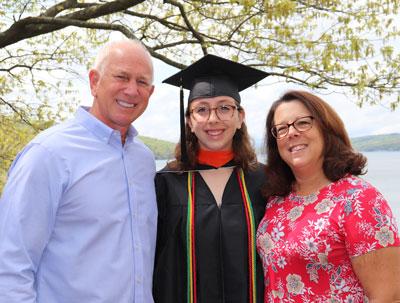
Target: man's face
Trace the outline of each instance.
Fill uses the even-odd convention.
[[[91,70],[89,75],[91,90],[94,100],[91,112],[97,118],[110,127],[120,131],[123,139],[131,123],[139,117],[144,111],[148,104],[149,98],[153,92],[154,88],[152,84],[152,67],[149,55],[138,45],[127,42],[125,42],[110,50],[103,63],[99,68]]]

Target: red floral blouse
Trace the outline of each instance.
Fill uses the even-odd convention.
[[[263,263],[265,286],[264,302],[368,302],[358,279],[352,269],[350,258],[361,255],[380,248],[392,246],[400,246],[400,241],[396,223],[388,203],[376,189],[361,178],[349,175],[325,187],[315,194],[307,196],[298,196],[292,193],[285,197],[272,197],[267,204],[265,216],[260,223],[257,233],[257,249]]]

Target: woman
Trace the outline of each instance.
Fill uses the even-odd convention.
[[[264,78],[267,74],[240,64],[211,55],[207,56],[164,82],[190,89],[190,93],[183,132],[184,141],[177,147],[176,159],[156,175],[156,186],[159,216],[154,278],[154,298],[156,303],[202,302],[206,303],[263,302],[263,280],[261,264],[257,258],[255,247],[255,231],[264,211],[265,201],[260,190],[265,178],[262,166],[257,162],[255,153],[251,146],[244,119],[246,114],[240,104],[239,91]],[[243,76],[245,83],[239,78]]]
[[[266,173],[268,181],[263,190],[266,196],[270,196],[264,217],[259,225],[257,233],[257,250],[262,260],[265,278],[265,302],[366,302],[368,297],[369,302],[393,302],[400,299],[400,243],[396,223],[387,202],[375,188],[357,176],[363,173],[367,158],[353,150],[343,123],[335,111],[326,103],[318,97],[304,91],[289,91],[273,104],[267,116],[266,129],[267,155],[268,159]]]

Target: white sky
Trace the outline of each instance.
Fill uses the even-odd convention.
[[[165,64],[159,60],[154,60],[155,76],[155,91],[150,100],[149,105],[145,112],[138,120],[133,123],[138,130],[140,135],[166,140],[173,142],[177,142],[179,137],[179,89],[173,86],[161,83],[163,79],[167,78],[178,70]],[[375,134],[400,133],[400,110],[392,111],[380,105],[373,106],[365,104],[362,108],[357,107],[354,101],[341,94],[328,94],[328,91],[326,95],[318,95],[328,102],[329,102],[338,113],[343,120],[345,124],[350,137],[356,137]],[[246,121],[251,137],[258,143],[262,142],[264,135],[264,127],[267,112],[272,102],[279,98],[286,90],[295,88],[306,89],[292,84],[278,83],[276,78],[268,77],[260,83],[258,88],[253,87],[246,90],[241,93],[242,104],[246,113]],[[89,90],[88,83],[86,86],[82,86],[84,100],[82,104],[90,105],[92,101]],[[189,92],[185,91],[185,103]]]

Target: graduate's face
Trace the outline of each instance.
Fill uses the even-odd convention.
[[[188,124],[191,130],[196,136],[198,140],[200,148],[212,151],[232,150],[232,145],[233,137],[236,131],[241,128],[245,115],[243,110],[238,111],[236,102],[232,97],[224,96],[219,96],[217,97],[196,99],[190,103],[190,111],[191,113],[188,120]],[[203,114],[204,112],[209,112],[209,117]],[[203,115],[203,118],[199,115]]]

